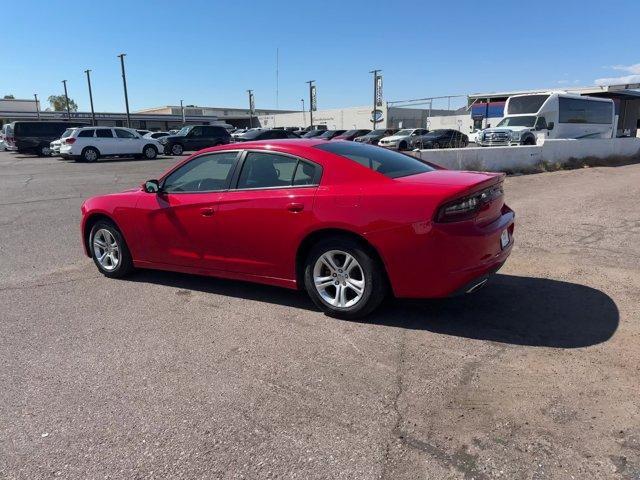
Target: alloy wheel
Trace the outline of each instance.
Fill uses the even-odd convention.
[[[88,149],[84,154],[84,156],[85,160],[89,162],[93,162],[97,160],[97,153],[92,149]]]
[[[120,248],[112,232],[104,228],[99,230],[94,234],[93,241],[93,249],[95,258],[103,269],[107,271],[112,271],[116,269],[120,262]]]
[[[321,255],[315,263],[313,271],[313,280],[317,292],[326,303],[337,308],[348,308],[354,306],[362,299],[365,289],[365,278],[363,270],[360,264],[352,254],[339,250],[330,250]]]

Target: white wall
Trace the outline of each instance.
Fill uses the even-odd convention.
[[[473,125],[473,121],[469,113],[462,115],[440,116],[433,116],[428,118],[429,130],[444,129],[451,129],[460,130],[462,133],[467,134],[471,133],[471,128]]]
[[[367,129],[372,127],[371,116],[372,106],[365,106],[363,107],[357,107],[338,109],[332,109],[320,110],[313,112],[313,121],[314,125],[326,125],[328,129]],[[310,120],[309,111],[305,111],[303,121],[303,113],[299,112],[270,115],[258,115],[258,119],[260,126],[268,128],[279,127],[305,127],[309,125]],[[384,118],[382,122],[378,123],[378,126],[386,125],[386,107],[380,107],[383,112]]]
[[[15,112],[35,112],[36,108],[36,104],[35,100],[4,99],[0,99],[0,111]],[[38,104],[42,110],[42,104],[39,99]]]
[[[640,138],[615,138],[613,139],[568,139],[546,140],[543,145],[529,146],[499,147],[481,147],[458,149],[424,150],[414,153],[418,157],[448,168],[458,170],[513,171],[525,171],[538,169],[545,162],[556,164],[566,163],[570,158],[579,159],[589,157],[606,158],[612,156],[631,157],[640,155]]]

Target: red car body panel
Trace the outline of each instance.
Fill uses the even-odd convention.
[[[319,186],[295,187],[181,194],[149,194],[141,188],[121,193],[90,198],[82,206],[82,225],[83,244],[87,255],[87,222],[98,214],[112,219],[121,230],[131,252],[135,266],[240,279],[292,288],[298,288],[296,253],[306,236],[322,230],[342,230],[362,237],[376,250],[384,265],[394,294],[398,297],[426,298],[450,295],[471,282],[498,269],[510,254],[513,240],[503,249],[500,243],[500,235],[506,228],[513,239],[514,213],[504,204],[502,196],[490,202],[472,219],[449,223],[435,222],[436,211],[446,202],[478,191],[503,180],[504,174],[451,171],[439,168],[432,172],[392,179],[367,168],[349,159],[314,147],[327,142],[321,140],[305,139],[250,142],[209,148],[192,155],[165,174],[162,178],[195,156],[208,152],[255,149],[286,153],[314,162],[323,168]]]

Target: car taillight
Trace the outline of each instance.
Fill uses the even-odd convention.
[[[487,204],[503,195],[503,191],[502,184],[498,184],[485,189],[472,195],[466,196],[447,203],[440,207],[436,216],[436,221],[444,223],[467,220],[473,218],[482,207]]]
[[[72,137],[66,137],[64,141],[65,143],[70,145],[71,144],[75,143],[76,139]]]

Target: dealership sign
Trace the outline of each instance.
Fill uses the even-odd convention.
[[[382,75],[376,75],[375,84],[375,106],[379,107],[383,105],[382,81]]]
[[[311,105],[310,107],[311,111],[317,111],[317,103],[316,86],[311,84],[310,89],[310,93]]]
[[[384,119],[384,114],[382,110],[376,109],[371,112],[371,116],[370,121],[373,123],[378,123],[383,121]]]

